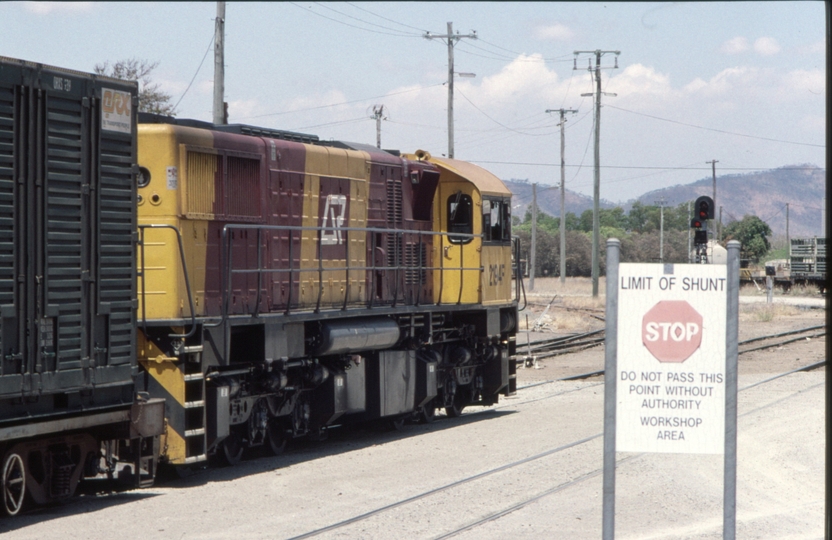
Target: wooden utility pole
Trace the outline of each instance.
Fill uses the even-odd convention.
[[[532,208],[531,217],[532,221],[531,226],[531,235],[529,263],[529,292],[534,290],[536,247],[537,215],[537,202],[536,189],[537,183],[532,183]]]
[[[477,39],[476,31],[466,35],[453,34],[452,27],[453,22],[447,22],[447,35],[434,35],[428,32],[422,36],[426,39],[447,39],[448,53],[448,132],[448,158],[454,158],[454,152],[453,99],[454,69],[454,57],[453,52],[454,48],[454,44],[463,38]],[[467,76],[472,76],[472,74],[463,74]]]
[[[715,170],[715,164],[719,162],[718,160],[713,160],[705,163],[710,163],[712,166],[712,177],[713,191],[712,196],[714,208],[718,208],[717,201],[716,177]],[[721,215],[716,229],[717,235],[717,239],[720,239],[721,233],[719,225],[721,225]]]
[[[215,22],[215,56],[214,79],[213,110],[213,123],[217,125],[223,125],[227,124],[227,114],[224,102],[224,37],[225,5],[225,1],[217,1],[217,14]]]
[[[574,114],[578,112],[577,110],[560,108],[562,109],[547,109],[546,113],[558,112],[560,115],[560,137],[561,172],[560,193],[561,197],[560,218],[560,283],[565,283],[566,268],[565,265],[566,258],[565,251],[566,242],[565,237],[565,226],[566,222],[565,205],[565,159],[564,157],[565,143],[564,127],[566,122],[565,113],[570,112]]]
[[[593,212],[592,257],[592,296],[597,298],[599,293],[598,288],[599,277],[600,237],[599,207],[600,203],[600,125],[601,95],[617,96],[614,94],[601,92],[600,60],[602,55],[611,53],[616,55],[614,70],[618,68],[617,58],[621,51],[606,51],[596,50],[594,51],[574,51],[575,59],[573,69],[577,69],[577,55],[584,53],[594,54],[596,58],[594,73],[596,85],[596,93],[583,93],[581,97],[594,96],[595,102],[595,134],[594,167]],[[588,69],[592,74],[593,70],[590,60]]]

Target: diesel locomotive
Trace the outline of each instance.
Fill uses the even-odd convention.
[[[520,278],[516,268],[519,246],[511,234],[511,194],[497,177],[473,164],[418,151],[409,155],[359,144],[320,140],[309,134],[138,114],[137,84],[0,57],[0,447],[3,511],[14,516],[28,499],[41,504],[71,496],[81,480],[107,476],[136,487],[152,484],[159,463],[185,468],[214,460],[230,466],[252,447],[279,453],[296,437],[323,438],[333,426],[370,423],[398,427],[406,421],[432,422],[438,408],[455,417],[468,405],[489,405],[516,391],[514,362]]]

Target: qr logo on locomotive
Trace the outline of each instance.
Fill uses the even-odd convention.
[[[132,98],[130,93],[111,89],[103,89],[102,94],[101,106],[102,118],[102,129],[124,133],[131,133],[131,112]]]

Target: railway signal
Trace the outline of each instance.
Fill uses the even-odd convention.
[[[712,219],[714,219],[714,203],[712,198],[708,196],[701,196],[695,201],[696,217],[697,218],[702,221]]]

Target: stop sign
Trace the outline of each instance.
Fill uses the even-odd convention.
[[[661,362],[672,363],[682,363],[688,358],[699,348],[701,343],[703,317],[685,300],[666,300],[659,302],[644,315],[642,323],[642,339],[643,343],[653,356]]]

